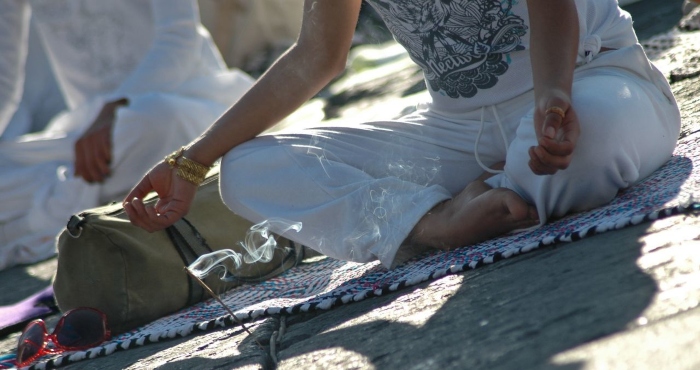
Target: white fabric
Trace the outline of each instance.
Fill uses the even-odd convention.
[[[582,132],[570,168],[551,176],[536,176],[529,170],[527,148],[536,144],[533,123],[533,95],[530,91],[485,110],[477,109],[460,114],[446,115],[427,109],[395,121],[367,123],[358,127],[331,127],[259,137],[229,152],[222,161],[221,192],[225,203],[235,212],[256,223],[274,217],[302,223],[301,232],[284,234],[288,238],[335,258],[363,262],[377,259],[390,268],[402,242],[420,218],[435,205],[457,194],[484,171],[474,156],[475,141],[481,126],[481,113],[486,112],[479,150],[480,159],[488,166],[506,160],[505,172],[487,180],[491,186],[511,188],[537,207],[542,222],[570,211],[595,207],[610,201],[619,190],[641,180],[670,158],[680,129],[680,114],[665,78],[647,62],[640,44],[619,50],[601,53],[589,63],[577,69],[573,89],[573,104],[581,120]],[[499,125],[508,141],[506,146]]]
[[[567,169],[550,176],[533,176],[527,165],[528,157],[523,154],[536,143],[532,113],[524,116],[509,147],[504,172],[489,179],[487,183],[494,187],[506,187],[516,191],[529,202],[536,205],[541,220],[562,216],[569,212],[590,209],[608,202],[621,190],[648,176],[668,160],[676,144],[680,129],[680,114],[668,84],[664,76],[648,62],[641,46],[636,45],[624,49],[602,53],[599,58],[587,65],[578,69],[575,76],[572,100],[581,123],[581,132],[571,165]]]
[[[26,59],[21,101],[10,122],[4,131],[0,132],[0,140],[12,139],[24,134],[43,130],[51,119],[60,112],[66,109],[64,100],[53,73],[37,30],[35,22],[31,22],[29,30],[28,48]]]
[[[406,47],[411,57],[424,71],[427,86],[432,98],[432,109],[447,114],[455,114],[494,104],[512,98],[532,89],[530,54],[530,23],[526,1],[466,0],[440,1],[408,0],[368,0],[370,4],[377,10],[399,43]],[[637,43],[630,15],[618,7],[616,0],[576,0],[579,22],[579,48],[578,61],[581,65],[590,55],[587,49],[592,35],[597,35],[601,46],[614,49],[620,49]]]
[[[166,155],[195,138],[252,85],[252,79],[240,71],[227,69],[207,33],[199,23],[197,6],[195,0],[101,0],[30,0],[30,4],[41,37],[69,110],[55,117],[43,131],[0,142],[0,270],[19,263],[31,263],[55,254],[54,238],[65,225],[70,215],[109,201],[120,200],[150,167]],[[102,184],[89,184],[73,176],[74,143],[89,126],[105,102],[124,97],[129,98],[129,104],[117,110],[112,136],[113,150],[110,177]],[[19,3],[26,4],[26,0],[0,1],[0,14],[6,15],[18,10],[9,4]],[[9,33],[8,37],[18,38],[18,33]]]
[[[26,55],[26,48],[21,47],[26,43],[28,36],[29,19],[30,15],[27,3],[21,1],[5,1],[0,4],[0,46],[0,135],[4,131],[18,107],[22,93],[23,73],[23,66]]]

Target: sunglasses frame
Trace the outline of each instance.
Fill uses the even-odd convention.
[[[17,367],[24,367],[30,364],[39,358],[48,354],[55,354],[67,351],[78,351],[88,349],[106,341],[111,338],[111,332],[107,326],[107,317],[103,312],[91,307],[79,307],[70,310],[64,313],[59,320],[57,324],[49,335],[45,322],[41,319],[34,320],[27,324],[18,340],[17,353]],[[64,346],[57,340],[57,335],[63,327],[67,317],[77,311],[92,311],[100,316],[104,330],[104,334],[101,340],[95,342],[88,345],[80,346]],[[25,337],[26,330],[34,325],[38,325],[43,331],[41,343],[37,343]],[[37,353],[33,355],[21,362],[19,361],[20,347],[23,345],[30,345],[38,347]],[[49,347],[49,342],[53,343],[53,347]]]

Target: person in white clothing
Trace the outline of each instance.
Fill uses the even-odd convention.
[[[54,117],[42,131],[15,137],[9,135],[0,141],[0,269],[23,263],[31,263],[55,255],[55,238],[71,215],[84,209],[121,199],[152,164],[167,154],[173,146],[183,145],[193,139],[252,85],[252,79],[240,70],[228,70],[208,33],[200,23],[196,0],[99,0],[14,0],[0,2],[0,133],[5,129],[18,108],[25,74],[30,13],[67,107],[65,111]]]
[[[66,108],[65,103],[52,71],[41,41],[37,33],[35,22],[30,22],[27,52],[23,74],[24,78],[22,89],[22,97],[10,121],[0,132],[0,140],[14,139],[18,136],[43,130],[51,119]]]
[[[553,217],[601,206],[614,198],[618,191],[644,179],[671,157],[680,129],[680,113],[665,77],[647,60],[634,32],[630,15],[619,8],[616,0],[369,0],[394,36],[423,70],[431,99],[427,107],[395,121],[373,122],[347,127],[325,127],[267,135],[258,135],[311,97],[343,69],[362,1],[307,0],[300,38],[245,95],[197,139],[174,154],[169,162],[158,163],[123,201],[132,223],[148,230],[160,230],[186,214],[202,172],[222,155],[220,192],[229,209],[256,223],[274,217],[302,223],[301,231],[284,236],[334,258],[362,262],[378,260],[388,269],[426,248],[450,249],[470,245],[508,232],[535,227]],[[145,207],[141,199],[153,189],[162,197],[154,207]]]

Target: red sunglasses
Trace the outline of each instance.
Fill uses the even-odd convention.
[[[33,321],[28,324],[19,338],[17,350],[17,367],[25,367],[43,355],[68,351],[74,351],[87,349],[95,346],[109,339],[111,335],[110,331],[107,327],[106,315],[97,309],[86,307],[80,307],[68,311],[61,317],[52,333],[48,334],[46,326],[43,320],[39,319]]]

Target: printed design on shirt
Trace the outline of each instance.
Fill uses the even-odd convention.
[[[412,59],[423,68],[427,80],[431,88],[453,98],[475,96],[480,89],[487,89],[496,85],[498,78],[509,70],[508,53],[524,49],[520,38],[526,34],[527,28],[523,19],[510,11],[515,0],[372,0],[371,3],[380,14],[397,41],[407,49]]]

